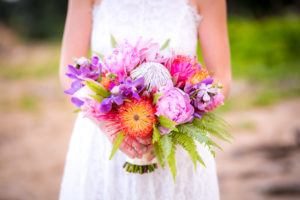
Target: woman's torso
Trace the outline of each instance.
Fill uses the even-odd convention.
[[[170,38],[170,42],[169,46],[177,52],[188,55],[193,55],[196,53],[197,45],[197,28],[200,17],[196,11],[195,7],[191,6],[189,0],[102,0],[100,4],[94,6],[93,15],[93,23],[91,39],[91,46],[93,51],[103,54],[108,54],[111,50],[111,43],[110,38],[112,34],[119,43],[126,39],[133,43],[141,36],[145,38],[151,38],[162,46]]]

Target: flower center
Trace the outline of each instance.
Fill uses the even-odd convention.
[[[139,115],[135,114],[133,117],[134,120],[137,121],[140,119]]]

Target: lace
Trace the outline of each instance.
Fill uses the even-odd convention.
[[[219,196],[218,185],[214,159],[205,146],[199,144],[198,149],[200,154],[207,166],[207,169],[199,164],[196,171],[186,151],[178,147],[176,153],[176,159],[178,172],[175,185],[168,169],[157,169],[154,173],[143,175],[126,173],[122,167],[125,160],[125,155],[121,152],[117,152],[115,156],[112,160],[108,160],[112,145],[106,137],[93,122],[79,114],[75,124],[69,147],[61,189],[60,200],[74,200],[127,199],[134,200],[141,199],[146,200],[195,199],[218,200]],[[102,0],[100,5],[95,6],[93,10],[93,26],[91,42],[92,50],[104,54],[111,52],[110,34],[114,35],[117,41],[121,41],[127,39],[131,42],[135,42],[139,36],[153,39],[162,45],[167,39],[171,39],[169,47],[180,53],[193,55],[196,53],[197,37],[197,28],[201,17],[197,13],[196,9],[189,4],[188,0]]]
[[[198,24],[201,18],[194,6],[190,5],[188,0],[122,0],[102,0],[102,2],[94,7],[93,12],[93,28],[91,45],[93,50],[103,54],[107,53],[111,50],[110,37],[111,33],[120,42],[126,39],[130,41],[135,42],[140,35],[147,38],[153,38],[162,45],[167,39],[171,39],[170,46],[179,53],[191,55],[195,54],[197,46],[197,30]]]

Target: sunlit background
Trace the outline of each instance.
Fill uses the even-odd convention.
[[[224,147],[224,152],[218,151],[216,158],[222,200],[293,200],[300,199],[300,2],[296,0],[228,0],[229,19],[228,24],[232,56],[233,84],[231,95],[225,106],[218,110],[226,120],[232,124],[230,130],[235,137],[232,144],[221,143]],[[0,200],[57,199],[68,144],[76,115],[72,113],[73,107],[63,93],[58,80],[60,46],[67,6],[67,0],[0,0],[0,192]]]

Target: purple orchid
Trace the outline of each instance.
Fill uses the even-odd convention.
[[[140,93],[145,89],[144,78],[142,77],[138,79],[133,81],[132,80],[131,78],[127,78],[123,83],[122,81],[120,85],[115,84],[115,83],[110,85],[109,90],[110,88],[111,95],[107,98],[103,99],[102,103],[100,104],[100,108],[99,108],[101,112],[108,112],[111,110],[114,103],[119,106],[123,104],[124,103],[124,99],[128,99],[131,97],[133,97],[139,100],[140,98],[139,93]]]
[[[91,58],[91,62],[87,59],[83,57],[79,59],[76,60],[76,64],[75,68],[73,65],[68,65],[68,72],[65,74],[72,79],[83,81],[87,79],[91,79],[96,81],[99,77],[102,71],[102,65],[99,61],[99,58],[95,56]]]
[[[82,82],[88,79],[91,79],[96,81],[98,79],[102,72],[102,66],[100,62],[98,57],[95,56],[91,58],[91,61],[83,57],[76,59],[76,64],[75,68],[73,65],[68,65],[68,71],[66,74],[68,77],[74,80],[71,85],[71,88],[68,89],[64,91],[66,93],[72,95],[82,87],[85,85]]]
[[[206,78],[196,85],[188,84],[185,85],[184,91],[190,95],[192,103],[197,110],[194,114],[195,117],[201,118],[201,113],[205,112],[206,108],[213,104],[213,99],[212,97],[218,93],[218,88],[217,88],[213,86],[213,81],[215,81],[211,78]]]
[[[131,95],[138,100],[140,100],[140,98],[139,93],[145,89],[145,82],[144,77],[139,78],[133,81],[129,76],[124,82],[125,83],[120,84],[119,89],[121,94],[127,97]]]

